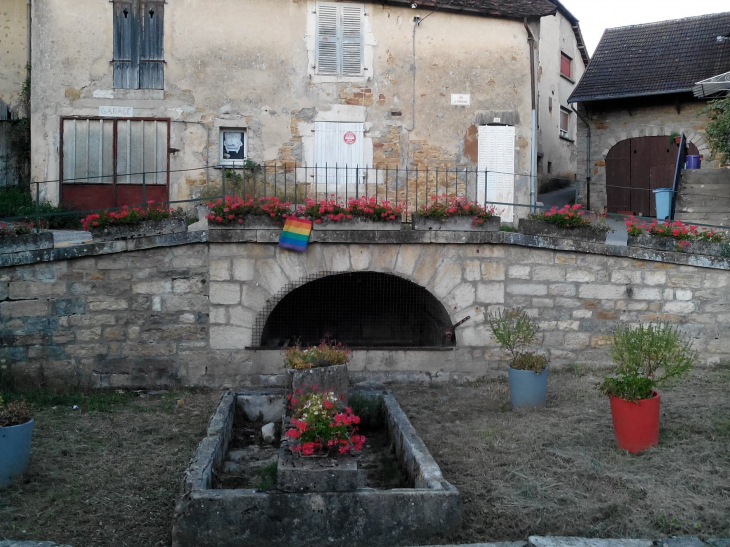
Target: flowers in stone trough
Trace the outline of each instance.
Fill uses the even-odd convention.
[[[336,452],[342,454],[348,454],[361,451],[365,443],[366,438],[358,433],[359,417],[353,413],[352,409],[344,405],[333,392],[318,392],[311,386],[312,391],[306,393],[296,392],[287,396],[290,409],[292,409],[291,428],[286,431],[285,436],[289,441],[291,451],[306,456]]]
[[[497,210],[493,207],[485,207],[474,201],[470,201],[463,197],[449,197],[445,194],[438,196],[432,196],[429,203],[422,206],[418,209],[417,214],[423,217],[442,221],[448,218],[461,216],[468,217],[472,217],[472,226],[478,226],[482,225],[490,218],[497,215]]]
[[[151,200],[144,206],[138,206],[130,207],[126,204],[121,210],[113,211],[104,211],[97,213],[92,213],[80,220],[84,230],[96,230],[101,229],[107,226],[136,224],[150,220],[163,220],[182,213],[182,211],[160,205]]]
[[[728,235],[726,231],[708,230],[700,230],[698,225],[694,225],[686,224],[678,220],[674,221],[666,220],[662,221],[654,219],[648,223],[646,221],[642,221],[631,215],[625,222],[629,236],[639,236],[645,232],[651,236],[672,238],[680,241],[678,244],[681,247],[686,247],[690,240],[694,240],[710,242],[721,243],[728,240]]]
[[[30,234],[35,225],[33,222],[24,222],[24,223],[13,225],[8,225],[5,223],[0,223],[0,238],[13,236]]]
[[[399,222],[406,206],[402,204],[394,204],[387,200],[378,202],[376,197],[370,197],[350,198],[345,205],[332,194],[329,199],[319,200],[307,198],[304,205],[299,207],[296,215],[312,220],[316,225],[325,222],[339,222],[357,219],[363,219],[380,222]]]
[[[253,216],[266,217],[273,219],[277,223],[283,225],[285,216],[292,213],[291,203],[282,201],[278,198],[273,196],[263,197],[253,197],[246,195],[245,197],[235,196],[227,196],[207,204],[211,212],[205,217],[211,222],[222,225],[243,224],[245,217]]]
[[[556,206],[542,212],[530,215],[530,217],[536,220],[541,220],[565,228],[571,228],[586,227],[591,225],[591,221],[581,204],[569,205],[567,204],[560,208]]]
[[[328,338],[321,339],[320,345],[304,348],[298,346],[287,349],[285,356],[285,364],[287,368],[300,370],[346,364],[349,360],[352,351],[340,343],[336,343]]]

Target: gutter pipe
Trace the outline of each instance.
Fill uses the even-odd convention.
[[[535,41],[534,36],[529,27],[527,18],[524,18],[524,24],[528,37],[528,43],[530,50],[530,65],[531,87],[532,132],[531,147],[530,203],[532,212],[536,211],[537,193],[536,177],[537,171],[537,125],[536,102],[535,75],[534,46]]]
[[[577,117],[584,123],[587,129],[587,138],[586,169],[586,209],[590,211],[590,192],[591,170],[591,127],[587,120],[578,112],[573,103],[570,104],[572,110],[576,113]]]

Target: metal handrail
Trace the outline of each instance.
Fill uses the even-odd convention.
[[[676,204],[679,185],[686,156],[686,136],[682,132],[680,141],[676,164],[672,192],[672,198],[670,215],[670,219],[674,221]]]

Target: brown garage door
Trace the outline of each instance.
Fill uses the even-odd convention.
[[[609,152],[606,158],[607,204],[609,213],[631,213],[644,216],[655,216],[655,202],[652,190],[658,188],[672,188],[679,146],[667,136],[628,138],[616,144]],[[698,154],[697,147],[689,142],[688,149],[690,154]]]

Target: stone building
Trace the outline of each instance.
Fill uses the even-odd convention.
[[[611,29],[605,32],[584,75],[568,101],[577,105],[583,119],[578,125],[578,172],[581,179],[590,178],[590,208],[596,211],[655,215],[653,189],[673,186],[679,148],[673,137],[685,133],[687,140],[687,153],[702,156],[702,169],[698,172],[685,171],[684,181],[679,187],[677,214],[679,218],[719,222],[727,219],[730,208],[730,171],[717,172],[718,164],[712,158],[705,132],[708,119],[702,112],[708,98],[699,99],[692,94],[696,82],[730,71],[730,12],[689,18]],[[708,198],[693,191],[698,184],[708,186],[703,194],[717,194]],[[583,200],[587,198],[583,185]]]
[[[142,183],[147,199],[183,200],[196,197],[221,178],[221,163],[231,167],[265,165],[263,176],[298,181],[354,194],[367,184],[372,191],[405,201],[397,189],[411,190],[410,202],[428,184],[432,189],[468,183],[485,198],[484,178],[469,180],[463,169],[490,170],[503,177],[489,178],[489,200],[528,203],[534,200],[538,149],[542,150],[541,166],[555,165],[556,172],[568,175],[575,172],[573,143],[561,138],[557,120],[571,81],[560,78],[561,53],[569,60],[570,78],[579,77],[584,60],[579,50],[575,18],[549,0],[487,0],[340,2],[305,0],[248,0],[244,9],[234,0],[221,0],[211,5],[189,0],[162,1],[156,0],[49,0],[33,3],[33,179],[64,181],[43,185],[44,198],[76,207],[105,207],[142,199]],[[369,168],[410,170],[406,185],[380,173],[362,172]],[[537,119],[538,93],[548,101],[538,138],[533,138],[533,113]],[[414,189],[413,169],[432,170]],[[323,168],[335,165],[359,170],[342,175]],[[95,22],[79,32],[79,17]],[[516,207],[515,216],[524,216],[529,209]],[[432,177],[435,169],[441,170],[441,179]],[[573,135],[575,122],[563,135]]]

